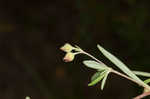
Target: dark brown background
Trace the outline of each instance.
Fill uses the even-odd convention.
[[[89,58],[85,56],[77,56],[73,62],[69,63],[64,63],[62,60],[64,53],[58,48],[67,42],[78,45],[88,52],[92,53],[94,55],[110,66],[114,66],[97,50],[96,46],[98,43],[120,58],[124,62],[132,69],[150,72],[150,34],[150,2],[147,0],[40,0],[1,0],[0,3],[0,99],[23,99],[27,96],[31,96],[31,99],[130,99],[143,91],[138,86],[127,80],[115,75],[110,75],[103,92],[100,89],[100,84],[94,87],[88,87],[87,85],[90,80],[90,78],[95,71],[87,68],[82,63],[82,61]]]

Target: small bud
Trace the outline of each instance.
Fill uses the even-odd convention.
[[[69,62],[73,61],[75,54],[70,52],[68,52],[63,59],[65,62]]]
[[[27,95],[25,99],[32,99],[28,96]]]
[[[67,43],[59,49],[61,49],[61,50],[66,52],[70,52],[74,49],[75,49],[73,46],[68,43]]]

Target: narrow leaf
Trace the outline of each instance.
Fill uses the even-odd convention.
[[[99,45],[97,45],[98,49],[102,52],[105,57],[106,57],[119,68],[130,77],[144,85],[148,87],[150,87],[146,84],[132,72],[126,65],[113,55],[107,51]]]
[[[83,65],[84,64],[88,67],[93,69],[102,70],[107,68],[109,67],[107,67],[103,64],[101,64],[95,61],[91,60],[85,60],[87,61],[83,61]]]
[[[107,73],[106,73],[104,78],[103,78],[101,86],[101,90],[103,90],[104,87],[108,76],[110,72],[108,70]]]
[[[99,77],[102,72],[105,72],[103,70],[101,71],[99,71],[94,74],[91,78],[91,82],[95,80]]]
[[[104,78],[106,72],[105,71],[103,72],[98,76],[100,77],[98,77],[90,83],[89,82],[88,86],[92,86],[96,84],[101,80]]]
[[[137,75],[146,77],[150,77],[150,73],[146,72],[138,71],[132,71],[133,73]]]
[[[146,80],[143,82],[147,84],[150,83],[150,78]]]

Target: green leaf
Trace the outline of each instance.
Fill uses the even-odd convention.
[[[95,73],[94,74],[91,78],[91,81],[93,81],[99,77],[102,72],[103,74],[104,70],[100,70],[102,71],[99,71]]]
[[[147,84],[150,83],[150,78],[146,80],[143,82]]]
[[[97,45],[98,49],[102,52],[105,57],[106,57],[119,68],[130,77],[144,85],[150,87],[146,84],[132,72],[126,65],[113,55],[107,51],[99,45]]]
[[[133,73],[137,75],[146,77],[150,77],[150,73],[146,72],[138,71],[132,71]]]
[[[87,61],[83,61],[83,64],[90,68],[99,70],[103,70],[109,68],[107,67],[103,64],[101,64],[95,61],[91,60],[85,60]]]
[[[104,77],[102,81],[101,88],[102,91],[104,87],[108,76],[110,72],[111,71],[107,71],[107,72]]]
[[[103,73],[98,74],[98,72],[92,76],[92,80],[91,83],[88,84],[88,86],[92,86],[96,84],[101,80],[104,78],[106,71],[101,72]],[[93,76],[94,76],[94,77],[93,78]]]

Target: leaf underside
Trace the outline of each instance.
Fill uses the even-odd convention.
[[[99,70],[103,70],[109,68],[105,66],[105,65],[92,60],[86,60],[82,62],[84,63],[83,64],[90,68]]]

